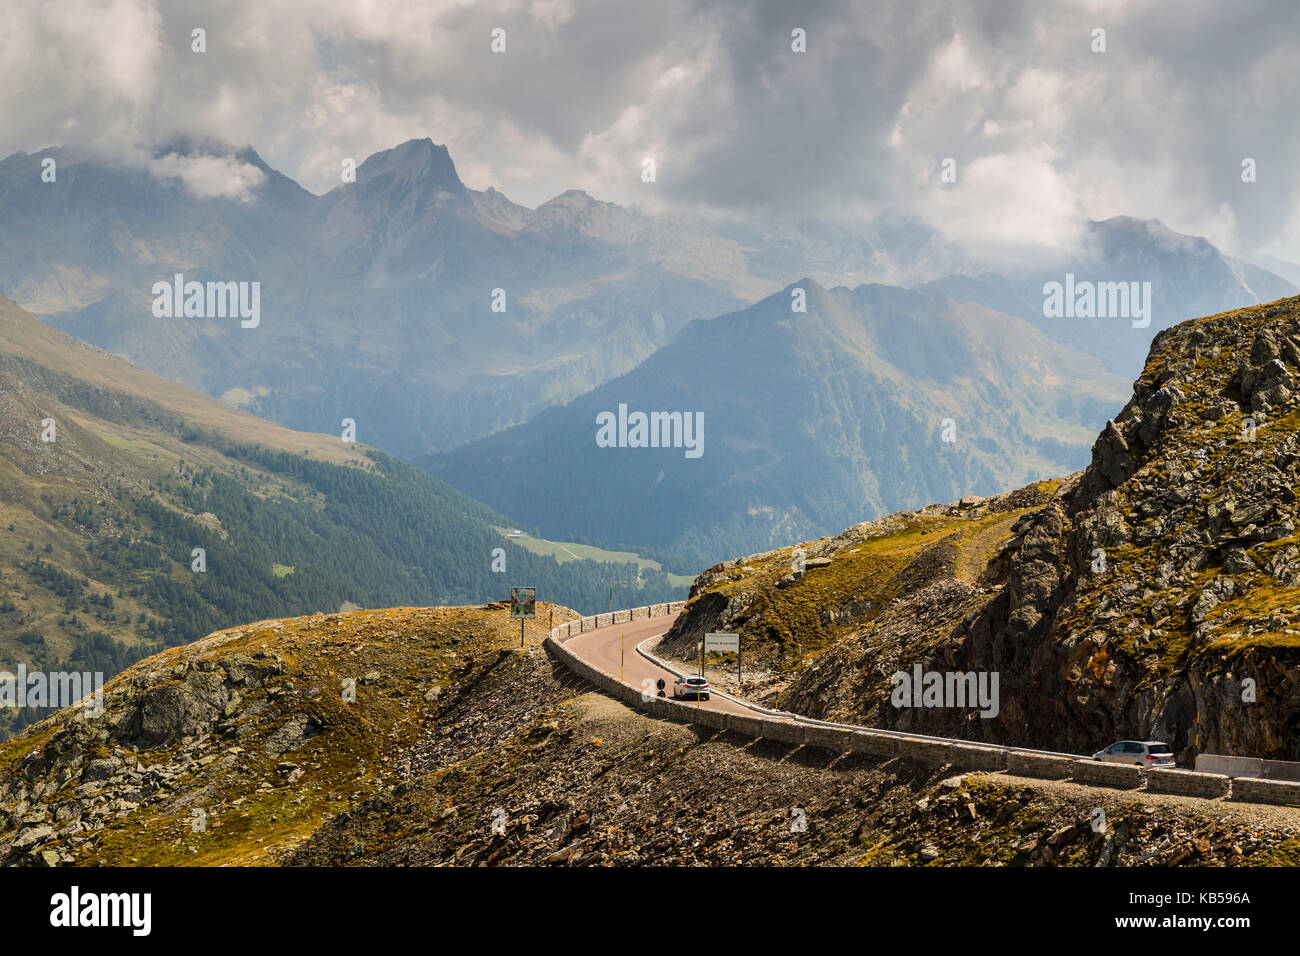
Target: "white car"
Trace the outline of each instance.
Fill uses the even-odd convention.
[[[706,700],[710,700],[710,686],[706,679],[701,677],[686,677],[677,679],[673,686],[673,698],[678,700],[692,698]]]
[[[1149,767],[1175,767],[1175,760],[1172,750],[1168,744],[1158,741],[1130,741],[1118,741],[1109,747],[1092,755],[1093,759],[1104,762],[1131,764]]]

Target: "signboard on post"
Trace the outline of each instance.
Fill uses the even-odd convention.
[[[511,587],[510,618],[520,620],[521,648],[525,647],[525,621],[536,617],[536,587]]]
[[[706,633],[704,651],[709,652],[730,652],[739,653],[740,647],[740,639],[738,634],[728,633]]]
[[[737,654],[737,681],[740,682],[741,674],[740,639],[739,634],[711,632],[706,634],[703,646],[703,652],[732,652]]]
[[[515,619],[536,618],[536,587],[511,587],[510,618]]]

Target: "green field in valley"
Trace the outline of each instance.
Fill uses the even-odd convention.
[[[510,539],[531,552],[541,555],[554,557],[559,563],[582,560],[636,564],[640,568],[656,571],[662,570],[662,565],[658,562],[638,555],[632,552],[606,550],[595,546],[569,542],[556,542],[531,536],[526,533]],[[689,587],[694,580],[693,576],[668,573],[666,578],[673,587]],[[508,538],[511,530],[494,526],[496,531]]]

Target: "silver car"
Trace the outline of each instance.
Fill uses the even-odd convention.
[[[1093,759],[1105,762],[1131,764],[1148,767],[1175,767],[1175,760],[1172,750],[1168,744],[1158,741],[1119,741],[1107,748],[1092,755]]]
[[[706,701],[710,699],[710,686],[707,680],[701,677],[683,677],[675,681],[673,688],[673,699],[689,699],[687,698],[701,699]]]

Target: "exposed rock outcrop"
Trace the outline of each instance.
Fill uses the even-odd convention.
[[[912,568],[926,565],[927,574],[909,578],[894,568],[863,565],[853,587],[879,593],[884,602],[832,632],[822,632],[817,660],[781,696],[782,705],[813,715],[1027,746],[1090,752],[1121,737],[1169,740],[1184,761],[1205,750],[1300,760],[1300,590],[1300,510],[1294,488],[1300,481],[1300,298],[1187,322],[1159,334],[1130,401],[1097,437],[1090,467],[1053,488],[1048,500],[1025,504],[1043,485],[1020,491],[1019,513],[991,553],[979,554],[980,526],[994,511],[1012,512],[1007,496],[881,519],[882,529],[801,546],[839,561],[855,547],[904,556]],[[691,605],[665,644],[669,650],[722,622],[761,646],[781,605],[793,603],[809,582],[788,583],[778,595],[765,578],[772,556],[759,556],[713,569],[697,582]],[[918,663],[926,670],[998,673],[1001,703],[997,717],[979,717],[968,707],[893,707],[890,675]],[[976,590],[958,593],[935,585],[965,578]],[[737,575],[734,566],[759,565],[755,575]]]

